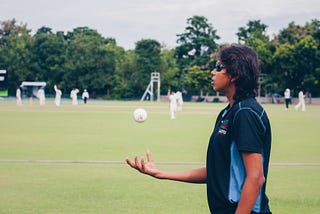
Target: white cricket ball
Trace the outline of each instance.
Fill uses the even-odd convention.
[[[140,123],[144,122],[147,118],[147,113],[145,109],[141,108],[137,108],[133,113],[133,117],[135,121]]]

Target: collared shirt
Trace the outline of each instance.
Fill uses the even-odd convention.
[[[207,194],[208,202],[211,213],[221,213],[228,214],[234,213],[237,207],[246,175],[242,158],[241,152],[245,152],[260,153],[263,158],[264,177],[267,178],[268,169],[271,145],[271,130],[267,114],[258,102],[253,98],[249,98],[239,102],[235,103],[232,107],[228,106],[220,112],[210,139],[207,152]],[[253,213],[270,213],[268,203],[268,199],[265,193],[266,182],[260,190],[259,194],[253,209]]]

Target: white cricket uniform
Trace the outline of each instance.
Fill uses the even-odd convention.
[[[44,105],[45,105],[45,94],[44,89],[40,88],[37,93],[37,97],[39,98],[39,102],[41,106]]]
[[[16,98],[17,104],[18,106],[22,105],[21,94],[21,90],[18,88],[16,91]]]
[[[183,101],[182,94],[179,90],[175,95],[177,100],[177,111],[182,111]]]
[[[175,114],[177,110],[177,100],[175,94],[171,94],[169,95],[170,107],[170,113],[171,119],[175,119],[175,117],[176,119]]]
[[[298,110],[301,105],[302,111],[306,111],[305,102],[304,97],[305,99],[305,94],[304,96],[303,91],[300,91],[298,95],[299,101],[299,102],[295,107],[296,110]]]
[[[62,91],[58,89],[56,85],[54,85],[54,89],[56,93],[55,100],[55,104],[56,106],[60,106],[61,102]]]
[[[70,96],[72,99],[72,105],[76,106],[77,105],[78,105],[77,97],[77,93],[79,93],[79,90],[77,89],[73,89],[71,92]]]

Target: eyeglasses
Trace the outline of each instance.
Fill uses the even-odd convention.
[[[216,64],[215,68],[217,72],[219,72],[225,68],[225,66],[219,61],[217,61]]]

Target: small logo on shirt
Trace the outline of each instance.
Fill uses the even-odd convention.
[[[226,135],[228,127],[229,121],[230,120],[224,120],[220,122],[222,123],[219,129],[218,134],[222,135]]]

